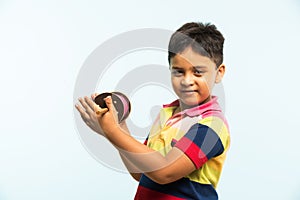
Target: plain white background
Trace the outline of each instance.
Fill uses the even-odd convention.
[[[300,198],[299,147],[300,98],[299,90],[300,2],[296,0],[274,1],[215,1],[175,1],[165,0],[139,1],[135,0],[123,1],[57,1],[39,1],[1,0],[0,5],[0,86],[1,96],[0,157],[0,200],[39,199],[49,200],[110,199],[133,199],[137,184],[126,174],[117,172],[104,166],[92,157],[82,145],[74,124],[73,107],[73,91],[77,75],[82,65],[91,52],[104,41],[120,33],[140,28],[158,28],[175,30],[185,23],[192,21],[212,22],[220,29],[226,38],[224,54],[227,73],[223,82],[226,95],[226,114],[231,127],[232,143],[218,189],[221,200],[283,199],[296,200]]]

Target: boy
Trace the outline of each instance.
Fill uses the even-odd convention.
[[[170,66],[172,86],[179,99],[163,107],[153,125],[144,145],[131,137],[125,123],[118,124],[117,116],[110,97],[104,98],[108,108],[103,109],[98,106],[89,98],[79,99],[81,106],[77,104],[76,106],[86,124],[95,131],[105,137],[118,149],[123,160],[130,173],[139,183],[135,200],[159,199],[169,200],[191,199],[212,200],[219,199],[215,189],[219,180],[222,168],[230,142],[229,129],[220,107],[217,102],[217,98],[211,94],[214,84],[220,82],[225,72],[225,67],[223,63],[223,48],[224,38],[214,25],[198,23],[186,23],[171,36],[168,49],[169,53],[168,58]],[[96,94],[92,94],[93,100]]]

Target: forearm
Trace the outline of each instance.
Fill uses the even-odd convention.
[[[139,142],[129,135],[125,133],[119,128],[118,128],[107,134],[107,138],[118,150],[124,161],[126,161],[129,172],[132,173],[133,177],[138,181],[140,177],[137,173],[142,173],[154,181],[158,183],[163,184],[169,183],[177,180],[185,176],[195,170],[195,167],[191,160],[178,148],[174,148],[168,152],[167,156],[163,156],[159,152],[151,149],[145,145]]]
[[[128,171],[132,177],[134,179],[139,182],[140,178],[141,178],[142,172],[131,162],[123,155],[120,152],[119,154],[122,160]],[[130,135],[130,132],[125,121],[123,122],[121,122],[120,125],[121,129],[128,135]]]
[[[132,177],[134,179],[139,182],[140,178],[142,173],[138,171],[140,170],[132,164],[125,156],[120,153],[120,156],[122,160],[128,171]]]
[[[106,137],[118,150],[120,154],[123,158],[124,164],[128,167],[128,171],[134,173],[140,173],[152,171],[159,169],[167,165],[167,159],[158,152],[151,149],[145,145],[141,143],[135,139],[123,130],[118,127],[113,129],[110,129],[109,133],[106,133]]]

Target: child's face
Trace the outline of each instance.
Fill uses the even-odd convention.
[[[192,107],[197,105],[205,103],[211,99],[211,92],[213,88],[214,84],[220,81],[225,71],[225,66],[223,65],[219,66],[216,70],[216,64],[209,58],[201,55],[195,52],[189,47],[180,54],[176,54],[171,60],[171,78],[173,89],[179,98],[181,103],[181,109]]]

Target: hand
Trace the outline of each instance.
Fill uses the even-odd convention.
[[[106,108],[101,108],[89,98],[87,97],[83,97],[85,98],[79,98],[79,101],[81,105],[77,104],[75,106],[76,108],[79,112],[81,116],[81,117],[86,124],[88,126],[94,131],[99,134],[104,136],[104,133],[102,129],[99,124],[98,120],[98,116],[108,111],[108,109]],[[95,93],[91,96],[94,101],[95,96],[97,96],[97,93]]]
[[[126,123],[126,120],[124,120],[119,123],[119,124],[122,130],[123,129],[125,132],[126,133],[130,135],[130,133]],[[95,93],[91,95],[92,100],[94,101],[95,99],[99,94],[100,93]],[[117,113],[115,110],[116,115],[117,117]]]
[[[115,132],[116,128],[121,128],[119,123],[118,122],[118,115],[116,110],[113,104],[111,96],[107,96],[104,100],[107,106],[108,110],[109,111],[103,112],[101,111],[103,110],[99,110],[98,119],[98,121],[103,130],[105,134],[109,134],[113,132]]]

